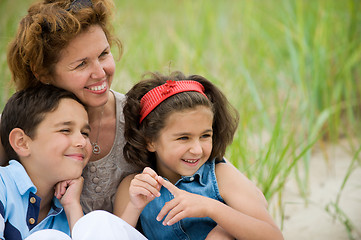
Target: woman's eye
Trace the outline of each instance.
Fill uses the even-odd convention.
[[[78,66],[77,64],[76,69],[83,67],[85,64],[84,60],[83,62],[81,62]]]
[[[101,53],[100,57],[103,57],[109,54],[109,51],[105,51]]]

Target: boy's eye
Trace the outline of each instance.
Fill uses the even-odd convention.
[[[89,132],[82,132],[82,135],[86,138],[90,137],[89,136]]]
[[[60,132],[65,133],[70,133],[70,129],[61,129]]]

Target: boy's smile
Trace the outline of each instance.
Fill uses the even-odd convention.
[[[90,128],[88,122],[88,116],[86,111],[82,105],[74,100],[70,99],[61,99],[58,106],[54,111],[45,114],[44,118],[37,128],[33,139],[29,139],[29,144],[30,154],[24,163],[26,166],[27,171],[31,171],[31,176],[39,176],[39,179],[47,179],[49,183],[54,185],[59,181],[77,178],[81,175],[83,169],[89,160],[91,152],[91,145],[88,136],[90,132]]]

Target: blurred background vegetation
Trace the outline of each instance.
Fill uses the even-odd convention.
[[[124,52],[117,64],[116,76],[112,88],[125,93],[147,71],[159,71],[166,74],[172,71],[179,70],[187,74],[199,74],[209,79],[222,89],[232,104],[239,110],[241,120],[234,142],[229,148],[226,157],[261,188],[268,200],[276,199],[282,212],[282,192],[288,179],[293,178],[297,181],[300,195],[307,201],[309,186],[308,176],[312,152],[316,149],[324,149],[326,144],[337,144],[342,139],[348,141],[350,146],[350,154],[354,156],[353,165],[350,170],[360,166],[359,154],[360,138],[361,51],[361,3],[357,0],[326,0],[310,1],[282,0],[262,1],[230,0],[225,1],[207,0],[173,0],[161,1],[139,0],[126,1],[116,0],[116,10],[114,16],[114,30],[124,44]],[[32,0],[0,0],[0,70],[1,74],[0,89],[0,110],[14,89],[10,84],[10,76],[6,62],[6,46],[15,33],[20,17],[24,15]]]

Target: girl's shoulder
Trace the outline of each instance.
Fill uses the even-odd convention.
[[[218,185],[220,193],[223,199],[227,202],[227,199],[232,198],[238,195],[238,197],[246,198],[255,200],[256,199],[261,202],[265,205],[267,205],[267,202],[261,190],[257,187],[255,183],[253,182],[246,176],[237,169],[233,164],[227,160],[223,163],[219,163],[215,165],[215,171]]]

